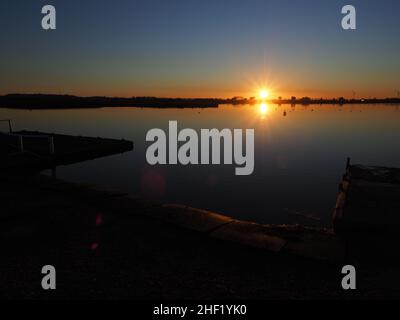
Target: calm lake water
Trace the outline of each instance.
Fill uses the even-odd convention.
[[[280,106],[270,105],[236,106],[225,105],[218,108],[202,109],[164,109],[118,108],[55,110],[20,110],[0,109],[0,118],[13,118],[15,131],[25,129],[76,135],[81,135],[128,139],[134,141],[135,146],[132,152],[57,168],[57,177],[71,181],[83,182],[108,188],[121,190],[137,195],[170,203],[180,203],[211,210],[238,218],[266,223],[303,223],[329,226],[336,198],[337,187],[345,168],[346,158],[351,157],[353,163],[400,167],[400,107],[391,105],[317,106]],[[178,129],[189,128],[199,129],[204,128],[255,128],[255,170],[251,176],[235,176],[234,166],[147,166],[145,155],[147,146],[145,139],[147,131],[153,128],[161,128],[168,131],[168,120],[178,120]]]

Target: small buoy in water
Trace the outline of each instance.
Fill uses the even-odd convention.
[[[285,118],[287,114],[286,111],[284,111],[283,115]]]

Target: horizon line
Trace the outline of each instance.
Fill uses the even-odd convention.
[[[28,92],[20,93],[8,93],[0,94],[0,97],[15,96],[47,96],[70,97],[87,99],[92,98],[124,99],[137,99],[141,98],[146,99],[166,99],[193,100],[223,100],[238,101],[242,100],[255,101],[261,101],[266,102],[270,101],[311,100],[315,101],[330,100],[362,101],[363,100],[386,100],[391,99],[398,100],[400,99],[400,95],[396,96],[388,96],[380,98],[376,97],[365,97],[355,98],[357,97],[348,98],[339,95],[335,97],[316,97],[306,96],[296,97],[295,95],[291,95],[287,98],[280,95],[276,98],[260,99],[255,96],[251,96],[247,97],[239,95],[233,96],[228,98],[218,97],[177,97],[179,96],[172,97],[149,95],[125,96],[97,95],[78,95],[70,93],[26,93]]]

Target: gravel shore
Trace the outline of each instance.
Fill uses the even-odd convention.
[[[96,191],[92,189],[39,176],[14,178],[1,177],[0,247],[2,254],[0,266],[0,297],[10,299],[18,298],[37,299],[276,299],[323,299],[400,297],[398,263],[357,263],[358,291],[346,292],[341,289],[341,269],[344,262],[326,262],[279,252],[272,252],[211,237],[204,233],[183,228],[142,213],[160,205],[137,199],[136,208],[127,209],[124,205],[124,194]],[[57,290],[45,292],[41,287],[41,267],[49,264],[55,266],[57,271]],[[121,202],[121,207],[115,204]]]

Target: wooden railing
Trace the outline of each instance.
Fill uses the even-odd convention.
[[[50,155],[54,155],[55,151],[54,146],[54,137],[49,135],[26,135],[18,133],[13,133],[12,120],[10,119],[0,119],[0,122],[8,122],[9,132],[7,133],[2,133],[4,138],[5,137],[11,137],[12,141],[12,142],[7,143],[18,150],[18,153],[22,153],[26,151],[28,151],[24,146],[24,139],[47,139],[48,141],[48,146],[49,144],[48,150]],[[32,154],[32,150],[28,150],[31,152]],[[16,141],[14,139],[15,137]]]

